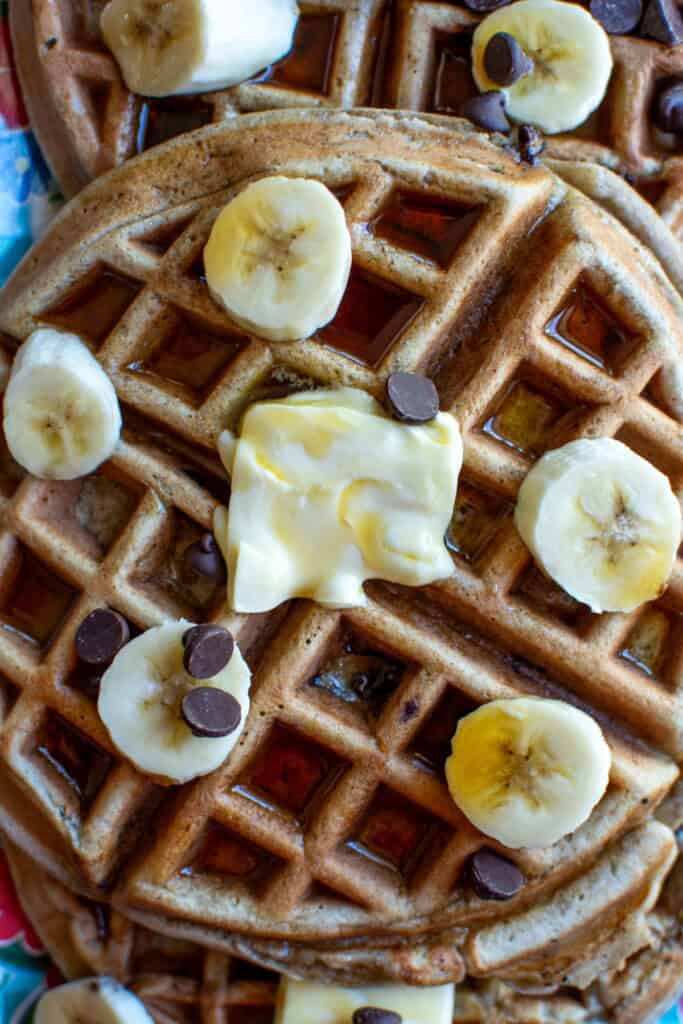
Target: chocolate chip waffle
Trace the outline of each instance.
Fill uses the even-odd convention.
[[[305,4],[291,54],[255,80],[223,92],[196,97],[149,101],[133,96],[124,86],[115,61],[102,43],[98,18],[105,0],[31,0],[13,5],[10,12],[18,67],[31,119],[54,170],[68,194],[75,194],[87,181],[145,149],[178,134],[241,112],[289,107],[345,107],[371,105],[455,115],[476,90],[470,70],[470,36],[479,19],[465,5],[427,0],[324,0]],[[657,89],[666,79],[683,76],[683,49],[629,36],[611,36],[615,69],[609,91],[599,109],[575,132],[549,139],[549,154],[562,159],[596,162],[628,176],[675,234],[683,233],[683,158],[680,141],[657,130],[649,115]]]
[[[517,489],[535,456],[576,436],[612,433],[652,460],[681,490],[680,401],[668,373],[679,356],[681,298],[660,261],[618,222],[546,169],[521,165],[500,146],[437,118],[310,111],[253,115],[174,141],[91,186],[58,220],[4,289],[0,321],[8,352],[41,322],[80,331],[112,378],[123,405],[125,432],[114,458],[91,477],[67,484],[23,479],[5,452],[3,457],[0,622],[2,693],[3,823],[17,842],[31,843],[22,822],[30,809],[51,869],[64,868],[91,897],[113,892],[115,903],[205,942],[228,943],[231,934],[286,961],[293,941],[305,970],[316,956],[324,968],[376,959],[375,974],[424,976],[424,949],[442,941],[450,977],[499,975],[552,983],[586,957],[599,970],[599,945],[652,906],[674,855],[673,832],[650,817],[677,777],[683,739],[680,697],[680,564],[663,598],[631,616],[593,616],[554,589],[534,570],[509,518]],[[380,396],[389,371],[428,370],[464,429],[465,469],[448,538],[455,565],[451,581],[419,591],[373,584],[366,607],[334,613],[301,601],[259,617],[223,617],[224,589],[187,579],[181,566],[184,549],[207,528],[229,492],[214,443],[252,400],[322,383],[360,386]],[[153,784],[115,754],[73,650],[76,629],[89,610],[112,605],[138,630],[173,616],[223,621],[232,629],[255,674],[248,726],[223,770],[173,791]],[[613,753],[611,785],[589,823],[550,849],[510,853],[528,880],[518,897],[504,904],[475,896],[465,866],[486,840],[457,812],[441,775],[444,756],[459,717],[484,701],[522,693],[553,694],[588,707],[605,727]],[[343,198],[353,244],[355,268],[336,319],[312,339],[277,347],[243,335],[214,304],[202,279],[201,252],[214,218],[236,188],[273,170],[319,178]]]
[[[683,47],[669,47],[649,39],[614,35],[609,37],[614,64],[611,83],[602,103],[588,120],[571,133],[547,137],[547,152],[555,158],[596,162],[628,176],[676,233],[683,231],[683,144],[656,129],[650,114],[657,91],[667,79],[683,77]],[[481,18],[465,5],[427,0],[397,0],[393,14],[394,23],[383,103],[388,106],[453,115],[460,111],[462,104],[478,93],[470,69],[471,34]]]
[[[110,907],[81,899],[39,869],[33,861],[8,844],[6,849],[12,872],[26,911],[49,952],[68,979],[94,974],[113,976],[131,988],[143,1000],[158,1023],[200,1021],[204,1024],[273,1024],[278,976],[244,961],[177,940],[170,939],[134,923]],[[455,1024],[646,1024],[672,1002],[680,986],[683,957],[680,921],[672,905],[677,890],[672,878],[651,921],[658,930],[656,948],[633,958],[620,970],[586,993],[568,989],[542,996],[523,994],[498,981],[467,982],[456,988]]]

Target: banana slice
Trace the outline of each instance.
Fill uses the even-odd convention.
[[[143,1004],[136,996],[113,978],[99,977],[100,978],[83,979],[54,988],[44,994],[37,1005],[34,1024],[120,1024],[155,1024]]]
[[[225,760],[239,739],[249,711],[250,671],[236,645],[227,666],[209,679],[198,680],[185,672],[183,638],[192,623],[181,620],[150,629],[123,647],[102,679],[97,709],[116,747],[143,772],[176,782],[185,782],[213,771]],[[201,685],[224,690],[237,700],[241,709],[241,724],[227,736],[207,738],[193,734],[182,718],[182,700],[193,688]]]
[[[15,460],[32,474],[42,478],[69,480],[85,476],[111,456],[118,442],[121,429],[121,415],[115,390],[108,376],[79,337],[51,329],[37,329],[20,348],[14,362],[4,400],[4,429],[8,447]]]
[[[451,984],[433,987],[414,987],[403,985],[391,985],[356,988],[345,988],[337,986],[298,982],[283,978],[280,984],[275,1020],[275,1024],[350,1024],[355,1011],[368,1007],[389,1011],[400,1016],[403,1024],[452,1024],[454,1009],[455,987]],[[379,1013],[375,1019],[380,1020]]]
[[[446,763],[447,782],[455,803],[479,830],[510,848],[549,846],[573,831],[587,819],[607,787],[611,761],[610,750],[598,725],[587,714],[561,701],[533,698],[491,701],[460,720],[452,745],[452,754]]]
[[[497,10],[483,20],[474,33],[472,52],[473,75],[480,92],[502,89],[486,72],[484,55],[489,41],[500,32],[514,37],[535,66],[531,72],[503,90],[506,100],[506,112],[514,121],[536,125],[548,134],[572,130],[584,122],[599,105],[604,97],[612,70],[612,57],[607,34],[595,19],[580,5],[559,0],[521,0]]]
[[[249,186],[229,203],[217,218],[204,253],[204,259],[208,285],[216,301],[224,306],[233,319],[251,333],[272,341],[290,341],[309,337],[334,317],[345,291],[351,268],[351,241],[342,206],[325,186],[314,180],[276,176],[261,180]]]
[[[576,600],[586,603],[595,612],[615,611],[628,612],[662,593],[672,569],[681,537],[681,510],[667,477],[621,442],[607,438],[574,441],[540,458],[520,488],[515,515],[516,524],[521,536],[545,572]]]
[[[104,40],[118,62],[125,81],[131,91],[153,97],[208,92],[229,87],[248,79],[285,55],[291,48],[298,17],[297,0],[110,0],[101,15],[101,28]]]

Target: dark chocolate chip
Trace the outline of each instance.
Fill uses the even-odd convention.
[[[230,661],[234,647],[234,640],[229,631],[219,626],[211,624],[206,624],[193,627],[186,632],[183,638],[185,648],[184,655],[184,668],[193,678],[202,679],[212,678],[224,669]]]
[[[392,1011],[373,1007],[364,1007],[355,1011],[352,1018],[352,1024],[402,1024],[403,1019],[401,1015]]]
[[[514,36],[504,32],[500,32],[491,37],[485,49],[484,56],[484,65],[487,75],[500,86],[510,86],[530,73],[533,69],[534,65]]]
[[[227,577],[225,563],[214,536],[206,532],[199,540],[188,546],[183,555],[185,565],[188,569],[218,584],[224,583]]]
[[[386,386],[386,396],[390,411],[395,418],[403,422],[415,424],[427,423],[435,418],[439,411],[439,398],[437,390],[432,380],[419,374],[406,372],[395,372],[389,376]]]
[[[510,3],[512,0],[464,0],[465,4],[469,9],[478,13],[487,13],[493,11]]]
[[[510,132],[511,126],[506,114],[504,93],[492,90],[473,97],[466,101],[461,107],[459,113],[470,120],[477,126],[487,131],[505,133]]]
[[[649,0],[640,28],[640,34],[645,37],[650,38],[671,47],[676,46],[683,42],[683,14],[675,0]]]
[[[219,738],[231,734],[239,726],[241,719],[241,708],[239,702],[229,693],[215,687],[194,687],[182,700],[182,717],[194,736],[208,738]]]
[[[475,853],[470,863],[470,874],[475,891],[480,898],[490,900],[506,900],[516,896],[523,886],[525,879],[517,865],[490,848],[484,847]]]
[[[618,35],[633,32],[641,20],[643,9],[642,0],[590,0],[589,10],[592,15],[608,33]]]
[[[418,714],[420,705],[418,700],[414,698],[411,698],[406,701],[401,710],[400,720],[403,724],[411,720]]]
[[[130,632],[128,624],[123,616],[111,609],[97,609],[89,614],[81,623],[76,634],[76,648],[79,659],[86,664],[99,667],[109,664],[130,638]]]
[[[663,89],[656,98],[653,109],[653,119],[657,127],[663,132],[679,134],[683,133],[683,79],[674,82]]]
[[[517,148],[523,161],[533,166],[537,164],[539,157],[545,149],[545,141],[542,134],[539,129],[532,125],[521,125],[518,130]]]

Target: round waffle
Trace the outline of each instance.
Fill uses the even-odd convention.
[[[157,1024],[190,1024],[273,1024],[278,976],[254,965],[186,942],[171,939],[135,923],[110,907],[80,899],[45,873],[15,847],[7,843],[6,850],[11,870],[25,909],[46,948],[68,979],[94,974],[114,976],[143,999]],[[457,987],[454,1024],[647,1024],[672,1003],[680,987],[683,958],[681,926],[671,907],[674,885],[672,880],[651,922],[658,930],[656,947],[628,961],[622,968],[585,994],[567,989],[542,996],[525,995],[498,981],[467,982]]]
[[[152,145],[187,130],[243,112],[291,107],[344,107],[374,105],[453,115],[476,90],[469,68],[470,40],[478,19],[464,4],[423,0],[317,0],[305,4],[291,54],[255,80],[222,92],[196,97],[149,102],[131,94],[122,81],[117,64],[100,39],[99,16],[105,0],[31,0],[11,7],[10,13],[18,67],[28,108],[42,145],[66,192],[72,195],[89,180]],[[549,155],[563,159],[597,162],[628,176],[676,234],[683,231],[683,150],[653,128],[649,114],[658,85],[667,78],[683,76],[683,49],[629,36],[611,36],[615,69],[607,95],[590,120],[572,133],[549,138]]]
[[[614,434],[668,474],[678,494],[683,484],[679,396],[666,387],[666,368],[680,357],[681,297],[661,261],[618,221],[546,168],[529,168],[486,138],[427,116],[291,111],[233,120],[161,147],[91,186],[65,211],[4,289],[0,321],[8,353],[41,322],[68,327],[87,339],[116,386],[124,410],[124,438],[111,461],[86,480],[53,484],[25,478],[3,454],[0,615],[1,753],[9,781],[0,791],[5,827],[20,842],[18,819],[39,810],[44,847],[93,897],[112,892],[116,905],[161,918],[195,938],[220,944],[236,933],[256,951],[295,942],[305,971],[307,948],[353,959],[357,971],[375,955],[384,974],[401,974],[401,946],[447,946],[450,977],[495,975],[553,983],[581,959],[599,964],[597,944],[622,957],[635,950],[610,945],[626,920],[648,912],[675,855],[673,832],[651,815],[677,778],[683,744],[680,562],[664,597],[632,615],[592,616],[540,577],[509,518],[519,484],[539,453],[580,435]],[[465,468],[449,535],[454,577],[418,592],[374,583],[366,607],[337,613],[298,601],[267,615],[223,617],[224,590],[189,587],[178,561],[229,494],[214,442],[253,399],[315,384],[351,384],[380,395],[389,372],[398,368],[430,372],[464,432]],[[614,755],[610,787],[589,823],[550,849],[513,853],[529,882],[517,898],[502,904],[476,898],[467,880],[467,859],[486,842],[451,801],[441,772],[445,748],[460,716],[485,701],[521,693],[554,694],[589,708],[604,726]],[[112,605],[139,630],[172,616],[224,621],[231,627],[255,674],[248,728],[225,766],[209,778],[168,791],[141,775],[114,751],[77,667],[73,635],[87,612]],[[350,285],[336,319],[312,339],[281,347],[244,336],[213,303],[201,275],[201,252],[216,213],[237,188],[274,170],[321,179],[344,200],[355,256]],[[359,656],[381,682],[370,699],[349,706],[325,681]],[[577,302],[591,312],[589,335],[567,336],[556,325]]]

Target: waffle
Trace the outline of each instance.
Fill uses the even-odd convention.
[[[21,841],[14,819],[39,810],[43,845],[84,891],[219,945],[235,933],[256,950],[298,943],[292,963],[327,944],[359,965],[376,954],[386,975],[395,976],[405,947],[448,939],[451,977],[469,973],[555,981],[581,955],[588,934],[616,933],[629,915],[652,907],[674,854],[673,832],[650,817],[677,777],[682,744],[679,562],[666,596],[631,616],[592,616],[539,578],[510,521],[516,489],[539,451],[584,434],[614,434],[659,465],[682,490],[680,431],[662,373],[679,356],[681,297],[660,261],[618,222],[548,170],[521,165],[500,145],[434,117],[309,111],[251,115],[169,143],[89,187],[58,219],[3,291],[0,321],[8,352],[40,322],[83,332],[109,373],[124,407],[124,438],[111,462],[85,481],[52,484],[26,478],[3,456],[0,552],[0,671],[4,677],[0,750],[8,780],[0,792],[5,829]],[[350,384],[380,394],[388,373],[398,368],[429,370],[465,432],[465,469],[448,542],[454,554],[453,579],[416,592],[374,583],[366,607],[338,613],[298,601],[267,615],[221,618],[224,591],[191,588],[178,569],[181,551],[206,528],[229,490],[213,446],[251,400],[315,384]],[[205,780],[168,791],[149,782],[116,754],[78,673],[73,636],[85,614],[104,603],[116,607],[139,630],[171,616],[223,621],[233,630],[255,673],[249,725],[225,767]],[[614,754],[610,788],[588,824],[550,849],[513,853],[529,883],[506,905],[479,900],[468,887],[465,864],[485,840],[454,807],[442,776],[443,751],[459,717],[484,701],[523,693],[554,694],[589,708],[605,727]],[[210,299],[198,262],[214,216],[237,186],[275,168],[281,173],[316,175],[343,198],[353,241],[354,270],[340,313],[318,338],[275,348],[240,334]],[[374,702],[354,706],[337,699],[325,680],[349,658],[364,657],[383,682]],[[559,315],[577,301],[590,303],[607,348],[558,334]],[[427,234],[406,235],[400,212],[407,205]]]
[[[292,53],[258,79],[226,91],[189,99],[144,102],[126,90],[114,60],[102,43],[97,24],[105,0],[30,0],[12,6],[11,17],[18,67],[31,118],[50,163],[68,194],[75,194],[84,183],[154,143],[203,124],[243,112],[290,107],[344,107],[374,105],[452,115],[476,89],[469,71],[469,36],[478,19],[464,5],[426,0],[324,0],[306,2]],[[597,162],[630,177],[676,235],[683,235],[683,153],[650,125],[649,112],[657,83],[670,76],[683,76],[683,50],[632,37],[611,37],[615,69],[609,92],[595,114],[575,132],[551,139],[550,154],[561,159]]]
[[[98,19],[107,0],[24,0],[12,4],[11,16],[16,60],[31,120],[52,167],[68,195],[74,194],[88,181],[139,152],[180,133],[245,112],[292,107],[362,107],[371,101],[374,72],[387,0],[315,0],[305,3],[291,54],[257,79],[226,90],[189,98],[148,101],[132,95],[123,84],[116,62],[101,39]]]
[[[272,1024],[278,976],[246,962],[183,941],[173,940],[141,926],[106,906],[81,899],[39,869],[32,860],[8,844],[7,853],[15,883],[21,894],[24,907],[46,948],[68,979],[96,973],[115,977],[143,998],[157,1024],[195,1022],[203,1024]],[[676,890],[672,878],[661,904],[650,918],[658,933],[656,948],[631,960],[619,971],[585,994],[569,989],[541,996],[523,994],[498,981],[468,982],[456,988],[455,1024],[647,1024],[672,1003],[681,983],[683,952],[680,922],[671,905]]]
[[[548,153],[553,158],[599,163],[628,176],[676,233],[683,233],[683,148],[658,132],[650,120],[650,111],[658,84],[670,77],[683,77],[683,47],[671,48],[649,40],[626,36],[609,36],[615,69],[604,101],[588,120],[571,133],[547,137]],[[396,0],[392,38],[383,103],[387,106],[453,115],[462,102],[478,92],[469,70],[470,34],[480,19],[463,4],[417,0]]]

